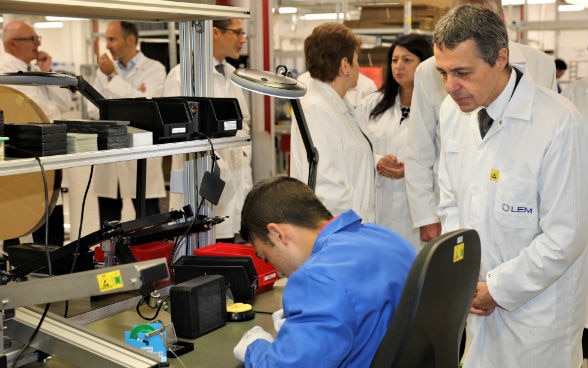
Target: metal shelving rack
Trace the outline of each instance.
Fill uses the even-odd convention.
[[[238,7],[231,7],[162,0],[62,0],[58,1],[2,0],[0,4],[0,13],[46,15],[138,21],[169,22],[180,22],[181,30],[182,59],[184,64],[182,76],[184,86],[190,86],[195,74],[199,75],[200,84],[191,91],[184,87],[187,95],[211,96],[210,70],[211,46],[211,19],[249,18],[249,10]],[[123,362],[129,355],[129,347],[121,343],[121,362],[116,365],[111,361],[104,363],[103,358],[112,355],[112,350],[104,344],[108,341],[95,333],[76,325],[69,326],[67,321],[60,320],[54,323],[43,324],[39,333],[42,338],[35,340],[33,347],[50,354],[59,354],[77,364],[90,367],[99,367],[107,364],[118,367],[139,366],[152,367],[151,357],[143,364]],[[94,152],[41,157],[44,167],[49,170],[83,166],[111,162],[142,159],[179,153],[187,153],[189,157],[186,164],[186,182],[193,183],[198,176],[195,172],[203,173],[208,160],[205,154],[210,155],[210,147],[207,140],[201,140]],[[8,159],[0,162],[0,177],[40,171],[35,159]],[[222,148],[250,144],[249,138],[231,137],[211,140],[216,148]],[[26,321],[19,316],[25,311],[34,314],[34,320],[39,321],[40,313],[18,308],[15,322],[26,328]],[[198,195],[194,186],[187,202],[195,205]],[[59,292],[63,299],[69,299],[68,288],[61,288]],[[58,331],[65,331],[69,334],[67,339],[59,335]],[[195,153],[199,153],[200,157],[196,158]]]
[[[0,4],[0,13],[45,15],[153,22],[180,22],[180,41],[182,53],[182,78],[185,96],[210,96],[212,91],[210,63],[205,61],[212,59],[211,42],[212,19],[249,18],[250,14],[246,8],[212,5],[166,0],[62,0],[58,2],[43,0],[2,0]],[[141,160],[145,158],[177,153],[188,153],[184,171],[184,188],[190,188],[186,194],[186,203],[194,205],[199,200],[195,183],[210,166],[208,145],[200,142],[187,142],[178,144],[158,145],[148,148],[143,147],[83,154],[43,157],[42,161],[47,169],[72,167],[128,160]],[[7,160],[0,163],[0,176],[37,171],[34,160]],[[212,140],[216,147],[251,144],[249,140],[235,137],[220,141]],[[208,235],[203,233],[200,244],[209,244]],[[208,214],[213,211],[208,207],[203,210]],[[192,81],[200,80],[198,86]],[[193,91],[187,86],[195,86]]]

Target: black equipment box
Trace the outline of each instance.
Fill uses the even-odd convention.
[[[118,99],[105,99],[95,101],[100,111],[100,118],[106,120],[129,120],[130,126],[153,132],[154,143],[163,143],[183,141],[206,138],[228,137],[236,134],[237,130],[242,129],[242,115],[238,101],[234,98],[182,97],[161,97],[150,99],[140,98]]]
[[[220,327],[226,325],[226,289],[224,277],[217,275],[206,275],[183,282],[170,288],[170,303],[172,320],[177,336],[183,338],[194,339]]]
[[[235,302],[246,302],[252,300],[257,290],[257,273],[252,259],[248,257],[227,257],[205,256],[195,256],[183,256],[172,265],[173,275],[173,279],[176,284],[204,275],[220,275],[224,276],[228,287],[233,295]]]
[[[185,104],[180,101],[173,103],[157,103],[154,99],[136,98],[130,98],[128,99],[105,99],[96,101],[100,111],[100,118],[103,120],[117,120],[130,121],[130,126],[153,132],[153,143],[165,143],[183,141],[189,140],[193,132],[193,124],[188,121]]]
[[[185,102],[189,119],[193,122],[194,132],[192,139],[228,137],[235,135],[237,131],[242,129],[242,122],[243,118],[239,103],[236,98],[225,98],[195,97],[170,97],[154,98],[158,103],[162,102],[167,102],[180,100]]]

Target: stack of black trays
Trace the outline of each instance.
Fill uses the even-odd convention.
[[[46,123],[30,123],[26,124],[5,124],[4,129],[4,134],[10,138],[5,147],[5,155],[9,157],[37,157],[63,154],[67,154],[67,135],[65,126]]]
[[[54,120],[55,124],[67,126],[67,132],[80,133],[93,133],[98,135],[98,150],[116,149],[129,147],[129,141],[127,131],[127,125],[129,125],[129,121],[109,120]]]

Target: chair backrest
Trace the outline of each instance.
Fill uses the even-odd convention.
[[[478,278],[480,263],[480,242],[478,234],[475,230],[459,230],[439,236],[427,244],[419,253],[412,266],[396,311],[391,321],[388,329],[371,363],[371,368],[450,368],[459,366],[459,345],[474,294]]]

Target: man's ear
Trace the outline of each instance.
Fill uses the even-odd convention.
[[[274,236],[278,238],[282,243],[285,243],[286,235],[284,231],[284,230],[280,224],[272,223],[268,223],[267,227],[269,234]]]
[[[508,64],[508,50],[505,48],[501,48],[499,51],[498,57],[496,62],[500,68],[501,70],[505,69]]]

